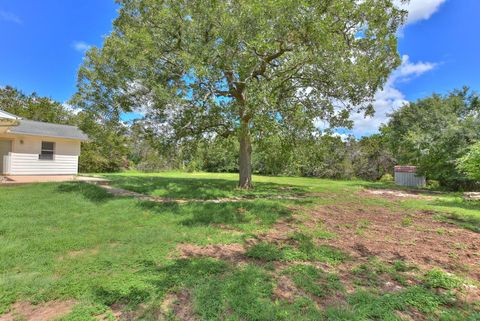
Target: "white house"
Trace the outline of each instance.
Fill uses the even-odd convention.
[[[81,147],[81,142],[89,139],[84,133],[75,126],[71,126],[40,122],[24,119],[0,110],[0,175],[74,175],[78,174],[78,163]]]

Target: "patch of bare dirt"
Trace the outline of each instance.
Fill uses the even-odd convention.
[[[48,302],[38,305],[33,305],[28,302],[21,302],[15,303],[12,307],[10,312],[0,317],[0,321],[15,321],[19,320],[26,321],[47,321],[57,319],[61,317],[66,315],[71,312],[76,303],[76,302],[71,300],[69,301],[52,301]]]
[[[64,260],[68,258],[75,258],[85,256],[93,256],[98,254],[99,253],[99,249],[98,247],[94,247],[96,248],[92,248],[79,250],[70,251],[64,255],[58,257],[58,260]]]
[[[380,189],[366,189],[358,193],[361,195],[373,196],[377,196],[386,198],[391,199],[398,199],[411,198],[428,200],[432,200],[434,196],[426,195],[425,196],[425,192],[419,191],[394,190]]]
[[[165,299],[162,305],[162,309],[165,314],[172,312],[177,320],[188,321],[197,321],[198,319],[195,315],[192,305],[191,294],[188,290],[184,289],[179,292],[168,295]]]
[[[291,303],[298,297],[303,294],[295,285],[291,279],[286,276],[280,276],[276,281],[276,287],[274,290],[274,298],[287,301]]]
[[[177,251],[179,254],[180,258],[201,257],[207,257],[225,260],[228,261],[238,263],[245,261],[245,253],[246,251],[243,245],[239,244],[218,244],[214,245],[200,246],[192,244],[179,244],[177,247]]]
[[[472,285],[468,285],[464,284],[462,289],[459,293],[459,295],[460,299],[468,304],[480,304],[480,290],[478,286]]]
[[[386,261],[405,260],[426,268],[441,267],[447,270],[467,273],[475,279],[480,279],[480,234],[459,227],[455,225],[434,220],[430,212],[418,212],[411,214],[396,212],[381,207],[365,206],[358,204],[351,204],[342,206],[331,205],[318,208],[311,213],[311,222],[321,222],[326,229],[338,235],[335,239],[321,241],[351,253],[356,258],[367,258],[371,256],[377,256]]]
[[[260,234],[256,236],[256,241],[260,241],[278,244],[278,243],[282,243],[288,241],[293,233],[297,231],[300,223],[301,222],[294,217],[291,218],[280,220],[274,224],[270,230],[264,233]]]
[[[426,320],[426,317],[422,313],[415,309],[409,309],[411,310],[401,311],[396,311],[396,313],[402,320],[409,321],[421,321]]]

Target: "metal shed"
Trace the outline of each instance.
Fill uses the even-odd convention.
[[[417,176],[417,166],[395,166],[395,181],[396,185],[412,187],[426,187],[426,177],[422,176]]]

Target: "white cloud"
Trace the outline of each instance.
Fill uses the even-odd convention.
[[[93,46],[83,41],[74,41],[72,45],[75,50],[83,53],[90,49]]]
[[[446,0],[410,0],[409,2],[401,4],[401,0],[396,0],[397,5],[402,8],[409,12],[407,20],[407,24],[412,24],[419,21],[424,20],[428,20],[440,7]]]
[[[0,9],[0,20],[4,21],[11,22],[18,24],[22,24],[22,20],[16,15],[10,12],[6,11]]]
[[[420,62],[412,63],[408,55],[404,55],[402,58],[402,63],[400,67],[392,74],[393,79],[403,81],[408,80],[412,77],[416,77],[421,75],[435,68],[437,65],[436,63],[426,62]]]
[[[65,101],[62,105],[65,109],[66,110],[71,113],[75,115],[76,115],[82,111],[80,110],[82,109],[76,108],[70,104],[66,102]]]
[[[352,114],[351,118],[354,122],[354,127],[351,132],[356,136],[365,136],[373,134],[377,132],[381,124],[387,122],[389,114],[408,103],[404,94],[396,88],[397,83],[408,81],[415,77],[419,77],[423,74],[432,70],[437,66],[437,64],[428,62],[411,62],[408,55],[404,55],[402,58],[402,65],[395,71],[394,71],[388,80],[383,89],[376,94],[374,100],[375,116],[371,116],[365,117],[363,113],[356,114]]]

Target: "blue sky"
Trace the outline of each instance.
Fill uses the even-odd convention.
[[[76,75],[85,50],[92,45],[100,46],[103,38],[112,28],[111,24],[116,15],[116,6],[113,0],[41,0],[0,0],[0,86],[11,85],[29,93],[34,91],[62,102],[67,101],[75,91]],[[383,91],[377,94],[375,105],[377,109],[376,117],[367,120],[359,115],[353,115],[356,126],[352,133],[358,136],[367,135],[376,131],[380,123],[385,121],[387,113],[409,100],[414,100],[429,95],[433,92],[444,93],[454,88],[469,85],[472,89],[480,91],[480,37],[480,0],[411,0],[407,8],[410,12],[408,22],[402,31],[399,41],[399,51],[403,58],[403,64],[390,78]]]

